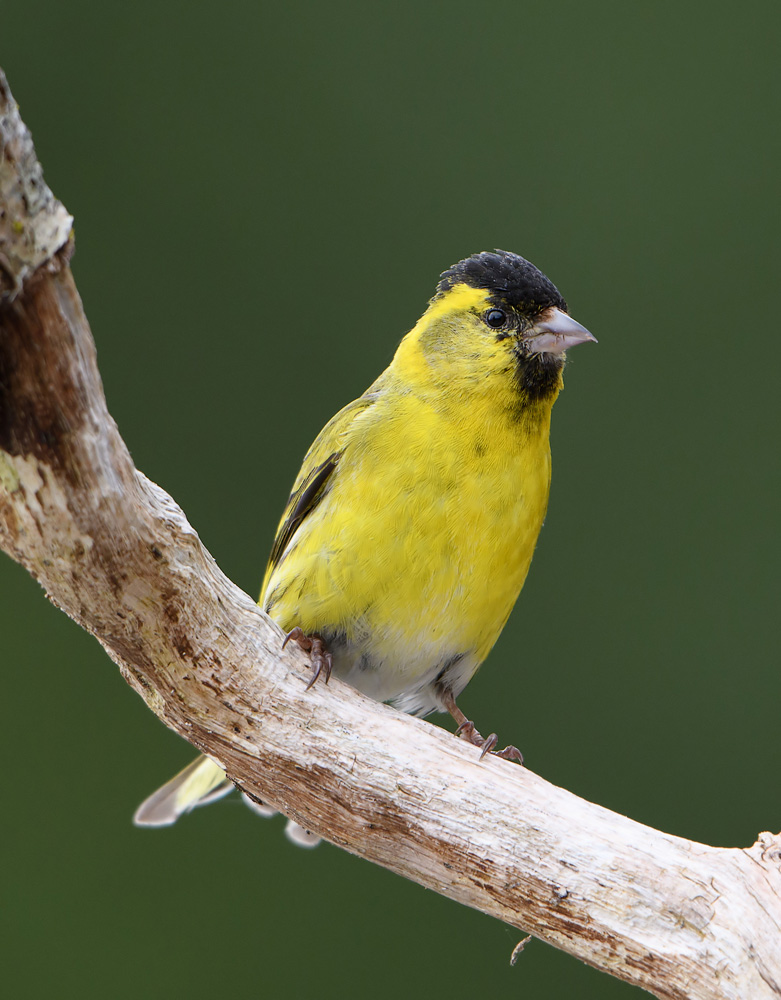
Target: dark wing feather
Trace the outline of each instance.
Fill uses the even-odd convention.
[[[261,590],[262,602],[272,572],[281,561],[296,532],[305,519],[318,505],[327,493],[340,459],[347,449],[362,415],[368,411],[378,398],[376,382],[365,394],[346,406],[330,420],[320,433],[306,455],[276,534]]]
[[[290,496],[287,509],[289,512],[279,527],[269,559],[267,576],[273,571],[296,531],[306,516],[314,510],[325,494],[328,482],[336,468],[342,453],[335,452],[316,468],[311,473]]]

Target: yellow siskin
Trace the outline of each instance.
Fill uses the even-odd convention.
[[[450,712],[464,736],[485,752],[495,752],[496,735],[483,739],[455,701],[490,652],[508,618],[526,578],[547,507],[551,473],[549,434],[552,407],[561,389],[566,349],[596,338],[568,315],[566,303],[552,282],[525,258],[499,250],[472,255],[444,272],[425,313],[400,344],[390,365],[366,392],[331,418],[307,453],[278,529],[261,591],[260,606],[310,653],[314,677],[333,674],[371,697],[421,717],[435,710]],[[134,819],[138,825],[167,825],[196,805],[215,800],[233,787],[217,764],[202,756],[140,805]],[[520,753],[510,746],[500,754],[520,761]]]

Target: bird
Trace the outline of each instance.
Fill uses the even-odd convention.
[[[275,536],[258,603],[310,656],[312,674],[308,686],[334,675],[370,697],[417,716],[447,711],[457,723],[456,733],[487,754],[523,762],[514,745],[498,751],[496,734],[484,738],[457,705],[457,699],[497,641],[524,584],[547,509],[551,477],[550,428],[552,407],[561,389],[567,349],[597,339],[570,315],[565,300],[551,280],[527,259],[506,250],[473,253],[444,271],[423,315],[400,343],[389,366],[363,394],[345,406],[325,425],[305,456]],[[138,826],[168,826],[186,811],[226,795],[234,786],[217,763],[202,755],[143,802],[133,818]],[[319,840],[291,823],[287,835],[307,847]],[[265,816],[274,811],[244,799]]]

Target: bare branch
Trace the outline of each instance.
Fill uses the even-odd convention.
[[[528,770],[501,760],[478,761],[477,751],[437,728],[373,702],[336,680],[305,693],[306,663],[299,651],[280,652],[280,631],[219,569],[174,501],[136,470],[105,404],[91,336],[68,264],[71,219],[45,186],[30,141],[3,77],[0,81],[0,198],[0,544],[42,583],[52,601],[98,638],[134,689],[166,724],[221,763],[238,785],[339,846],[526,931],[612,974],[664,998],[768,998],[781,996],[781,838],[764,832],[750,849],[717,849],[651,830],[549,784]]]

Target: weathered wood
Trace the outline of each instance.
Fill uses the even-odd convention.
[[[106,407],[91,336],[68,264],[71,219],[44,185],[29,139],[3,78],[0,82],[0,271],[0,545],[42,583],[52,601],[98,638],[133,688],[165,723],[220,762],[238,785],[339,846],[548,941],[589,963],[664,998],[758,1000],[781,996],[781,838],[764,832],[750,849],[718,849],[661,833],[578,798],[516,765],[495,758],[479,762],[477,750],[435,727],[373,702],[336,680],[304,691],[308,670],[303,653],[280,650],[280,632],[247,596],[223,575],[174,501],[136,470]]]

